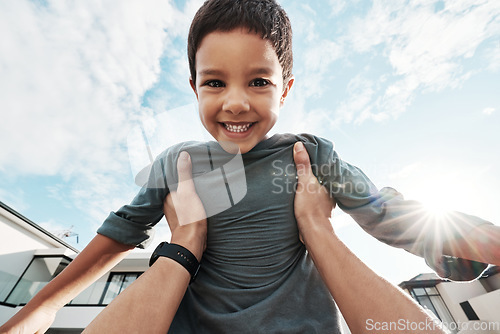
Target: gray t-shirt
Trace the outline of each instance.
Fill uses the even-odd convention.
[[[152,166],[148,183],[141,190],[131,203],[110,214],[97,232],[123,243],[145,248],[152,233],[152,228],[162,217],[163,202],[169,191],[176,189],[177,177],[175,166],[179,152],[186,151],[191,155],[195,185],[209,216],[208,223],[207,248],[203,255],[201,268],[197,279],[188,289],[171,326],[170,333],[280,333],[339,333],[338,310],[299,238],[293,209],[296,181],[296,171],[293,159],[293,144],[298,141],[303,141],[310,157],[313,170],[320,181],[330,192],[341,209],[351,215],[364,230],[383,242],[425,257],[428,264],[442,276],[457,280],[475,279],[487,265],[441,256],[444,236],[462,234],[477,225],[489,223],[476,217],[456,213],[458,220],[444,227],[424,219],[421,203],[406,200],[392,188],[377,189],[361,170],[341,160],[329,141],[310,135],[277,134],[261,142],[250,151],[240,156],[243,168],[233,168],[238,157],[227,153],[215,142],[187,142],[171,147],[158,156]],[[434,233],[422,233],[422,228],[432,223]]]

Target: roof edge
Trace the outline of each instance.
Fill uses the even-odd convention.
[[[48,237],[53,240],[65,247],[73,251],[78,254],[80,251],[60,238],[51,233],[18,212],[1,201],[0,202],[0,208],[2,208],[8,212],[24,222],[34,228]]]

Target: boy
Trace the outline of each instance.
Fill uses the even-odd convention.
[[[147,184],[130,204],[111,214],[98,231],[98,235],[63,272],[27,304],[14,321],[33,324],[35,331],[48,325],[57,310],[121,259],[133,246],[144,247],[151,234],[152,228],[162,217],[163,201],[177,181],[175,163],[180,152],[187,151],[192,159],[194,176],[217,171],[232,159],[232,145],[237,145],[242,155],[248,188],[243,199],[226,210],[208,218],[207,250],[203,253],[203,262],[196,281],[187,291],[171,326],[171,332],[187,333],[220,332],[289,332],[337,332],[338,323],[336,307],[299,238],[293,211],[294,191],[286,191],[284,185],[295,184],[296,174],[288,172],[293,164],[292,153],[294,143],[299,140],[304,143],[321,182],[326,186],[341,208],[350,214],[365,230],[382,241],[425,257],[428,262],[440,275],[454,279],[472,279],[478,276],[487,265],[464,261],[467,271],[455,266],[457,259],[442,257],[444,244],[465,233],[483,229],[488,223],[478,218],[457,213],[457,220],[448,226],[431,225],[434,233],[421,233],[427,222],[423,220],[421,207],[418,203],[405,201],[392,189],[378,190],[360,170],[340,160],[330,142],[310,135],[274,135],[268,139],[267,134],[277,120],[279,110],[294,82],[292,74],[291,29],[287,15],[274,0],[209,0],[200,8],[193,21],[189,35],[188,50],[191,73],[191,85],[199,101],[200,119],[207,130],[220,143],[182,143],[165,151],[155,161]],[[200,191],[212,190],[210,181]],[[441,232],[447,229],[451,232],[449,239]],[[230,182],[234,176],[229,172],[225,177]],[[497,250],[488,252],[500,258]],[[470,232],[469,237],[474,242],[474,234]],[[205,160],[208,154],[211,158],[210,163]]]

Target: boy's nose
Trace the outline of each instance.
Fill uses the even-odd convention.
[[[245,93],[238,90],[233,90],[228,92],[224,100],[223,107],[223,111],[232,113],[236,115],[240,114],[240,113],[249,111],[250,105],[248,97]]]

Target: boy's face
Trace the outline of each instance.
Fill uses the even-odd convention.
[[[200,117],[204,126],[213,137],[225,148],[230,148],[224,144],[228,142],[238,145],[241,153],[245,153],[249,151],[259,142],[267,138],[267,134],[277,121],[279,110],[283,103],[285,98],[293,83],[293,77],[283,88],[282,70],[275,51],[269,41],[263,39],[258,35],[242,29],[238,29],[228,32],[213,32],[204,37],[196,54],[196,83],[190,82],[198,100]]]

